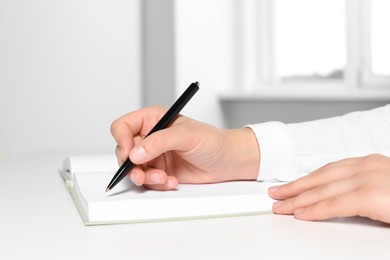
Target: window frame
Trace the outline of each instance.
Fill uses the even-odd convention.
[[[363,45],[362,50],[362,85],[368,88],[377,88],[390,87],[390,76],[376,75],[372,72],[371,45],[371,18],[372,14],[371,10],[371,0],[360,0],[360,6],[362,14],[362,24],[360,24],[361,28],[362,28],[361,33],[361,37],[360,39]]]
[[[242,48],[241,71],[243,87],[244,92],[273,91],[289,91],[297,94],[309,91],[319,93],[319,95],[333,91],[339,92],[342,95],[349,92],[364,90],[374,90],[380,95],[384,94],[377,91],[383,89],[388,94],[390,90],[390,77],[373,75],[371,71],[370,52],[370,4],[371,0],[345,0],[346,8],[346,18],[345,22],[346,34],[346,63],[344,73],[344,77],[340,80],[335,79],[317,80],[299,80],[292,82],[282,82],[278,79],[275,65],[274,8],[273,0],[241,0],[241,18],[242,24],[241,31]]]

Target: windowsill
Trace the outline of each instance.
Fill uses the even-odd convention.
[[[376,89],[372,88],[360,89],[348,89],[344,87],[326,86],[319,85],[303,86],[287,85],[289,86],[277,86],[260,88],[252,91],[244,90],[234,90],[220,94],[219,96],[221,101],[245,101],[268,100],[324,100],[331,101],[329,100],[371,101],[390,101],[390,88],[380,88]]]

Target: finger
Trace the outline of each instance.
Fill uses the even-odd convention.
[[[355,174],[358,169],[356,168],[355,164],[360,158],[351,158],[332,163],[330,163],[316,170],[310,174],[306,176],[300,178],[295,181],[282,185],[270,188],[269,190],[269,194],[272,198],[277,199],[284,199],[296,196],[306,191],[333,181],[344,179],[349,177]]]
[[[131,147],[133,147],[134,143],[133,142],[133,134],[131,130],[126,123],[125,123],[121,121],[114,121],[111,125],[111,132],[117,144],[116,153],[118,160],[122,162],[126,160],[129,154]]]
[[[133,145],[133,137],[138,135],[145,136],[152,128],[156,122],[160,119],[163,114],[165,110],[161,108],[155,107],[149,107],[147,108],[131,112],[123,116],[116,120],[112,123],[110,128],[111,132],[121,151],[121,159],[124,161],[129,153],[130,149]]]
[[[144,169],[145,179],[143,184],[146,185],[152,185],[165,184],[167,181],[168,177],[166,173],[162,170],[148,167],[149,168]]]
[[[161,118],[166,110],[160,107],[148,107],[142,109],[131,112],[119,118],[112,123],[110,130],[114,137],[120,137],[123,129],[128,130],[134,135],[146,136],[149,132]]]
[[[140,136],[138,135],[134,137],[133,141],[134,145],[136,145],[141,142],[143,138]]]
[[[152,185],[145,185],[147,188],[155,190],[165,191],[174,190],[176,189],[178,185],[178,181],[176,177],[174,176],[167,176],[167,180],[166,183],[162,184]]]
[[[301,208],[305,208],[316,204],[331,198],[354,191],[360,187],[360,180],[355,178],[346,179],[335,181],[314,188],[304,192],[295,197],[291,198],[275,203],[273,207],[273,211],[278,214],[291,214],[297,209]]]
[[[142,166],[135,166],[128,174],[129,179],[137,186],[141,186],[144,184],[145,180],[145,175],[144,170],[140,167]]]
[[[172,189],[176,187],[177,185],[177,181],[174,183],[169,183],[167,184],[169,178],[165,171],[158,169],[148,167],[144,166],[137,166],[132,169],[132,170],[128,175],[131,181],[137,186],[146,185],[151,186],[162,187],[157,189],[162,190],[163,190]],[[158,188],[154,188],[152,189],[156,189]]]
[[[145,163],[154,159],[164,153],[170,151],[174,150],[180,152],[184,152],[189,151],[195,146],[197,142],[196,138],[188,132],[185,128],[179,129],[180,126],[177,127],[172,127],[158,131],[144,139],[138,144],[130,151],[130,158],[134,163],[141,164]]]
[[[178,184],[178,179],[173,176],[168,176],[165,171],[158,168],[147,167],[145,163],[144,165],[138,165],[134,167],[128,175],[131,180],[135,185],[139,186],[143,185],[149,189],[165,191],[168,190],[175,190]],[[159,164],[156,159],[155,165]],[[161,162],[164,160],[160,160]]]
[[[306,220],[322,220],[339,217],[345,217],[354,216],[358,215],[359,209],[361,204],[357,201],[359,197],[358,195],[358,191],[354,191],[331,198],[320,202],[312,206],[304,208],[297,209],[294,211],[294,215],[297,219]]]
[[[125,160],[129,159],[129,157],[130,149],[125,148],[125,150],[121,150],[121,149],[118,144],[116,150],[116,154],[118,161],[119,165],[122,165]],[[143,139],[139,136],[135,136],[132,141],[133,145],[136,145]]]
[[[117,144],[115,151],[116,156],[118,164],[118,165],[122,165],[124,161],[122,159],[122,155],[119,147]]]

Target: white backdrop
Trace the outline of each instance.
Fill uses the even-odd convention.
[[[140,1],[116,0],[112,1],[78,0],[60,1],[40,0],[32,1],[0,1],[0,156],[4,157],[40,151],[56,151],[91,152],[114,151],[114,142],[109,132],[110,123],[117,117],[128,111],[138,108],[141,104],[140,27]]]

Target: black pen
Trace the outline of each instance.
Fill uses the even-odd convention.
[[[183,108],[199,89],[199,83],[195,82],[190,85],[185,91],[176,101],[172,106],[164,115],[158,122],[154,127],[145,137],[145,138],[155,132],[163,129],[167,127],[172,121],[180,112]],[[135,164],[131,162],[129,157],[120,167],[108,185],[105,191],[107,192],[110,190],[120,182],[135,165]]]

